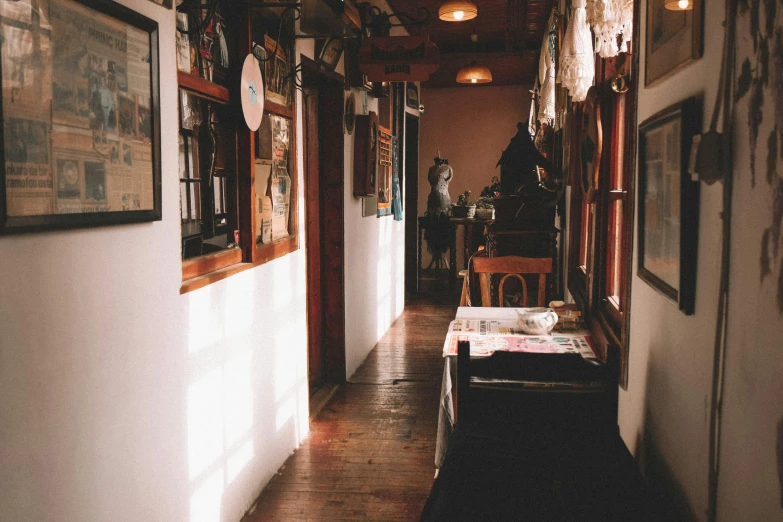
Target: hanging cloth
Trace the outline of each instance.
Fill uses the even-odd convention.
[[[633,0],[587,0],[586,6],[587,22],[592,28],[595,38],[595,52],[605,58],[617,56],[618,52],[627,52],[627,43],[631,40],[632,34]]]
[[[393,155],[392,162],[393,166],[392,171],[392,200],[391,205],[394,218],[395,221],[402,221],[403,217],[401,194],[400,179],[399,173],[400,169],[399,139],[394,135],[392,138],[392,145]]]
[[[535,84],[532,90],[529,91],[531,95],[531,106],[529,111],[528,126],[528,131],[531,136],[535,135],[537,131],[537,127],[536,123],[537,119],[537,102],[539,98],[539,93],[540,92],[538,75],[535,79]]]
[[[585,0],[574,0],[569,23],[567,27],[560,59],[558,78],[558,82],[568,89],[569,93],[575,102],[580,102],[585,100],[588,89],[592,86],[594,77],[595,67],[593,52],[593,39],[586,19]]]
[[[540,95],[538,117],[538,121],[547,123],[551,125],[555,117],[555,65],[553,56],[554,54],[554,27],[555,13],[553,9],[547,24],[547,29],[542,44],[541,49],[539,69],[539,79],[542,85]],[[542,75],[543,70],[543,79],[541,79]]]

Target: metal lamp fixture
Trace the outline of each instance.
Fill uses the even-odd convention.
[[[492,75],[490,69],[487,67],[479,64],[474,58],[469,66],[461,68],[458,72],[456,78],[457,83],[472,84],[484,84],[492,82]],[[474,53],[475,51],[475,45],[479,39],[477,34],[470,35],[474,45]]]
[[[476,4],[469,0],[446,0],[440,5],[438,12],[438,16],[440,20],[451,22],[457,22],[469,20],[477,17],[478,11]]]
[[[458,83],[473,84],[483,84],[492,82],[492,75],[490,70],[485,66],[479,65],[474,58],[469,66],[461,68],[457,73],[456,80]]]
[[[665,0],[665,7],[667,10],[678,11],[693,10],[693,0]]]

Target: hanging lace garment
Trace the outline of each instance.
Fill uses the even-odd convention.
[[[633,0],[587,0],[586,8],[587,20],[595,35],[595,52],[605,58],[617,56],[618,52],[627,52],[627,43],[631,40],[632,34]]]
[[[558,74],[558,82],[568,89],[573,101],[578,102],[584,101],[588,90],[593,84],[595,65],[593,51],[593,39],[586,19],[585,0],[574,0],[570,19],[566,31],[560,58],[560,66]]]
[[[554,12],[553,10],[548,22],[547,29],[542,44],[540,56],[539,71],[539,80],[541,84],[538,118],[538,121],[547,123],[551,125],[555,117],[555,68],[554,57]]]
[[[533,89],[529,91],[531,95],[531,105],[529,113],[528,126],[528,131],[531,137],[535,135],[537,130],[536,122],[537,120],[537,101],[539,97],[539,80],[537,75]]]

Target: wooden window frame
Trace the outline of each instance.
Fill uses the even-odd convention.
[[[291,200],[289,210],[289,236],[269,244],[256,245],[254,232],[257,228],[258,204],[255,194],[255,150],[256,132],[246,129],[241,113],[237,111],[235,118],[236,124],[236,167],[237,213],[239,236],[239,246],[183,261],[180,294],[189,292],[294,252],[299,249],[299,222],[298,218],[299,188],[296,154],[297,147],[296,92],[292,93],[290,108],[266,100],[264,106],[264,117],[271,115],[282,116],[290,121],[289,172],[291,179]],[[229,104],[238,93],[194,75],[178,71],[178,87],[210,101]],[[237,56],[245,56],[252,51],[252,5],[232,5],[227,2],[226,7],[230,7],[230,20],[234,22],[237,38]],[[291,33],[283,37],[289,39],[292,47],[290,59],[295,60],[295,39]]]
[[[593,335],[598,355],[605,358],[609,345],[619,347],[621,364],[619,380],[622,387],[627,390],[633,245],[637,140],[637,110],[639,67],[638,52],[613,58],[596,60],[596,84],[600,93],[604,153],[601,159],[601,173],[596,199],[589,205],[592,218],[588,227],[583,222],[584,197],[579,180],[579,154],[572,154],[571,167],[573,175],[570,207],[569,234],[568,288],[576,303],[584,310],[586,323]],[[624,73],[630,68],[631,88],[624,93],[613,92],[611,82],[616,75]],[[574,125],[571,151],[579,151],[580,131]],[[587,243],[586,267],[581,265],[580,249],[585,239]],[[610,279],[619,272],[619,289],[612,293]],[[576,104],[574,112],[574,121],[581,121],[582,105]],[[612,213],[612,208],[618,200],[623,202],[621,214]],[[637,27],[639,18],[639,2],[635,2],[634,20]],[[638,30],[630,50],[639,49]],[[618,235],[615,217],[621,217],[622,223]],[[618,177],[623,181],[617,186]]]

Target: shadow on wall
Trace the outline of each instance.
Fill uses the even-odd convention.
[[[664,335],[651,343],[649,363],[647,367],[647,384],[643,432],[639,434],[637,459],[650,494],[651,503],[658,511],[652,519],[664,522],[695,522],[705,518],[697,516],[692,500],[693,494],[683,482],[688,475],[688,470],[700,465],[698,455],[702,452],[701,443],[706,444],[706,433],[703,439],[699,438],[699,419],[693,419],[694,413],[680,397],[677,388],[672,382],[670,356],[667,350],[672,344]],[[706,459],[702,466],[706,473],[707,465]]]
[[[678,481],[663,455],[657,447],[653,435],[647,427],[641,441],[637,441],[637,447],[641,449],[639,457],[639,463],[648,488],[651,500],[651,505],[656,507],[658,512],[650,519],[662,522],[695,522],[699,519],[692,510],[682,484]],[[649,410],[647,414],[649,419]]]
[[[212,285],[186,295],[189,306],[189,337],[186,365],[187,384],[186,397],[189,510],[189,522],[215,522],[238,519],[293,448],[297,446],[307,432],[307,376],[304,355],[304,311],[296,306],[304,297],[296,273],[296,262],[272,263],[261,270],[250,270],[229,279],[222,286]],[[259,287],[257,276],[274,283],[264,292],[252,292]]]

